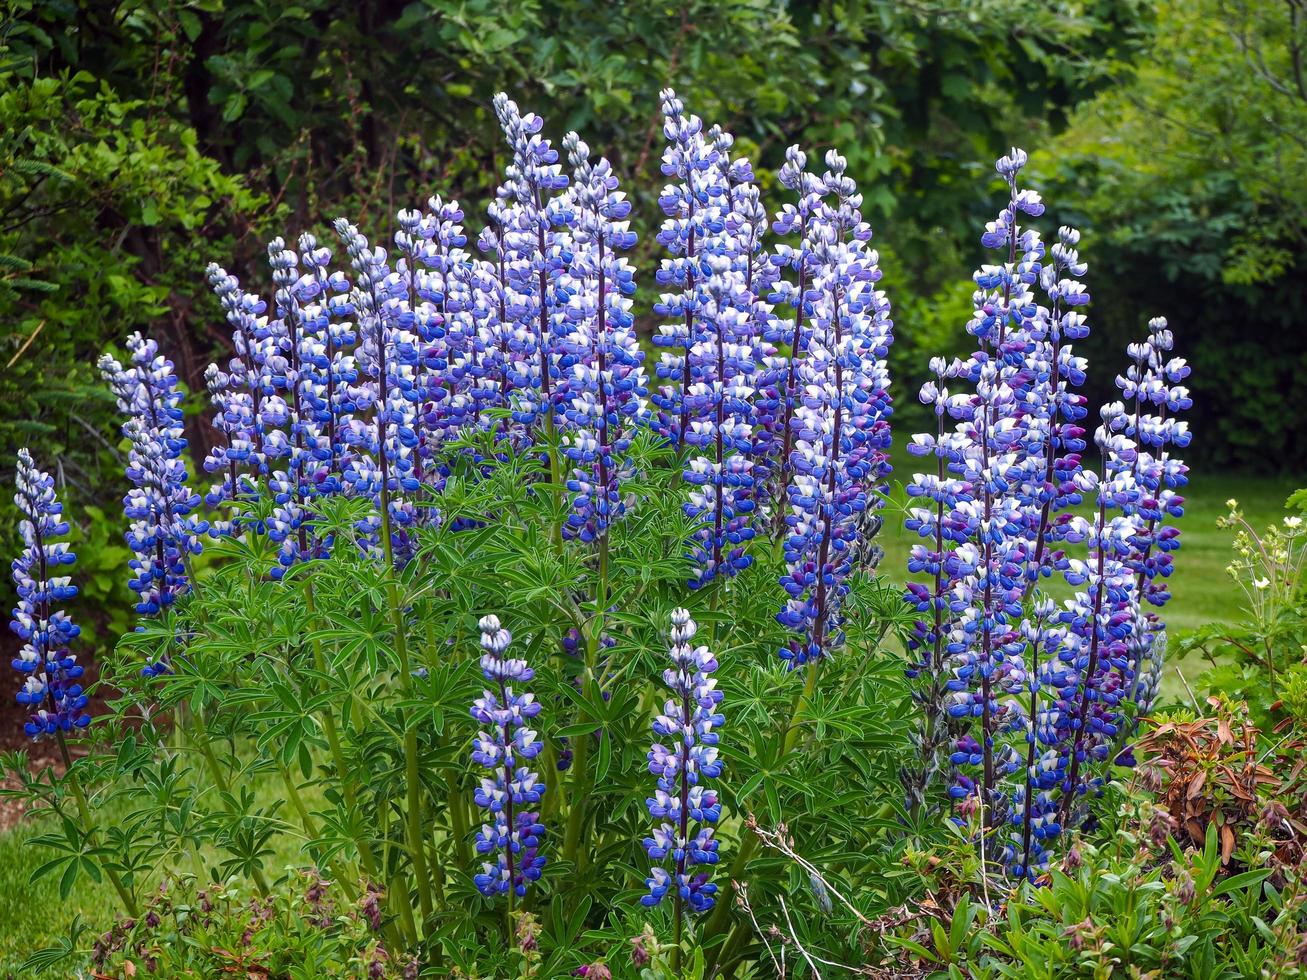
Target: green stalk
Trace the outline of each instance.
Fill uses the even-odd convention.
[[[809,703],[815,690],[820,660],[809,660],[803,691],[795,697],[782,746],[779,762],[783,761],[796,747],[801,729],[799,723],[802,712]],[[750,835],[741,843],[729,873],[729,880],[734,881],[741,878],[747,864],[755,855],[759,846],[758,837]],[[727,922],[729,903],[724,898],[717,903],[704,930],[705,941],[719,934]],[[725,948],[725,944],[710,956],[708,972],[710,975]]]
[[[346,764],[334,716],[330,707],[323,709],[321,719],[328,744],[329,750],[349,815],[349,823],[352,831],[357,814],[358,795],[351,770]],[[377,866],[370,844],[360,835],[354,839],[364,871],[372,882],[377,882]],[[320,639],[315,638],[312,643],[315,669],[323,675],[329,674]],[[310,581],[305,588],[306,605],[311,620],[316,620],[316,614],[313,587]]]
[[[579,841],[590,790],[589,758],[590,735],[578,736],[574,752],[573,768],[577,771],[573,783],[574,792],[565,833],[564,860],[577,862]],[[597,689],[595,674],[598,650],[601,640],[608,595],[608,534],[600,536],[598,551],[598,569],[597,612],[587,644],[585,670],[583,681],[584,688],[594,693]]]
[[[406,832],[408,847],[413,864],[423,921],[430,918],[433,910],[432,894],[422,832],[421,787],[418,754],[418,739],[416,729],[408,725],[405,712],[400,711],[400,723],[405,730],[404,744],[406,795]],[[383,472],[380,497],[382,543],[385,563],[387,596],[395,635],[395,647],[400,666],[402,690],[406,697],[413,696],[413,681],[402,610],[395,576],[388,486]]]
[[[198,736],[196,742],[205,761],[211,777],[225,799],[231,797],[230,784],[212,747],[211,740],[203,716],[203,710],[197,710],[193,717],[193,725]],[[261,870],[257,867],[252,869],[251,876],[256,886],[264,896],[272,894],[272,892]],[[229,808],[228,812],[235,815]]]
[[[73,770],[72,763],[63,732],[59,730],[56,734],[59,748],[65,767],[65,781],[72,790],[82,825],[82,829],[89,842],[94,846],[95,836],[95,826],[92,820],[88,803],[79,781]],[[135,918],[138,914],[136,901],[117,873],[102,860],[97,862],[117,893],[129,917]]]

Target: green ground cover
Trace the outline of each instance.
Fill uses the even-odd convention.
[[[1252,478],[1234,474],[1194,472],[1182,527],[1182,545],[1172,583],[1174,598],[1165,613],[1174,633],[1215,621],[1236,621],[1240,616],[1240,592],[1225,572],[1233,532],[1217,528],[1217,519],[1226,513],[1226,501],[1233,496],[1255,527],[1280,519],[1286,497],[1305,481],[1283,478]],[[41,849],[25,845],[28,837],[39,828],[22,825],[0,836],[0,968],[0,977],[24,977],[20,964],[35,949],[53,944],[67,932],[67,925],[78,912],[88,922],[100,927],[116,903],[110,887],[82,881],[65,901],[59,898],[57,878],[49,878],[29,885],[29,874],[47,858]],[[885,575],[901,581],[912,536],[902,529],[901,511],[905,500],[901,482],[914,470],[914,460],[900,451],[895,453],[895,472],[885,528],[880,539],[887,553],[881,567]],[[1176,698],[1185,694],[1173,666],[1179,666],[1192,683],[1205,667],[1201,662],[1170,664],[1163,690]],[[283,845],[272,868],[303,866],[308,861],[287,838],[280,838]],[[89,946],[92,934],[88,933],[80,945]],[[273,785],[266,787],[270,798],[276,793]]]

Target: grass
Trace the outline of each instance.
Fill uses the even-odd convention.
[[[1219,529],[1215,521],[1226,513],[1226,500],[1234,496],[1254,527],[1280,520],[1287,495],[1307,480],[1255,478],[1200,470],[1192,475],[1182,527],[1182,546],[1171,582],[1174,598],[1165,611],[1173,632],[1189,630],[1211,621],[1235,622],[1241,617],[1240,593],[1225,573],[1233,532]],[[29,884],[30,873],[48,857],[42,849],[26,846],[28,836],[49,828],[28,825],[0,835],[0,969],[0,976],[17,978],[28,975],[19,965],[35,949],[52,944],[67,933],[68,924],[78,913],[92,927],[80,944],[85,949],[116,908],[116,898],[107,884],[79,883],[70,898],[61,901],[55,877]],[[900,451],[896,455],[893,491],[881,542],[887,552],[881,568],[888,577],[901,580],[912,537],[902,529],[901,512],[905,502],[902,480],[913,472],[915,461]],[[269,870],[306,864],[308,859],[300,854],[294,837],[279,836],[279,848]],[[1165,689],[1178,696],[1179,680],[1171,673]],[[1184,671],[1191,680],[1202,670],[1196,663]],[[276,786],[261,787],[270,799],[276,796]]]
[[[58,874],[30,882],[31,873],[54,854],[26,843],[31,836],[56,829],[48,820],[25,824],[0,834],[0,976],[10,980],[24,980],[33,974],[22,963],[35,950],[56,945],[67,935],[77,915],[89,927],[77,943],[77,949],[88,950],[98,935],[108,927],[114,916],[123,914],[120,901],[108,882],[96,883],[82,877],[66,900],[60,897]],[[279,818],[288,822],[288,832],[277,834],[270,843],[274,853],[265,861],[265,873],[273,884],[284,869],[300,869],[312,863],[308,855],[301,852],[302,832],[289,808],[284,806]],[[285,796],[280,781],[270,776],[257,777],[256,806],[267,807]],[[303,791],[308,809],[320,808],[321,802],[311,787]],[[189,861],[179,861],[178,870],[184,874],[193,870]],[[137,886],[137,898],[149,897],[150,891]],[[57,976],[66,963],[54,968],[48,975]],[[205,855],[212,861],[212,851]]]

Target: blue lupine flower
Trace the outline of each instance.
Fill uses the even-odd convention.
[[[188,560],[202,551],[201,536],[207,532],[209,524],[191,513],[200,505],[200,497],[187,487],[188,474],[183,455],[187,442],[183,435],[182,395],[171,361],[159,354],[155,343],[134,333],[126,343],[132,359],[126,369],[110,355],[102,355],[98,367],[117,399],[119,408],[127,418],[121,430],[131,444],[126,474],[134,486],[124,498],[125,513],[131,523],[125,539],[135,556],[128,564],[132,574],[129,585],[139,595],[136,611],[146,616],[158,614],[191,589]],[[167,670],[166,663],[146,666],[147,674]]]
[[[1105,407],[1096,440],[1105,465],[1101,476],[1082,468],[1085,361],[1071,347],[1088,334],[1078,232],[1064,226],[1047,254],[1037,232],[1020,226],[1021,215],[1036,217],[1044,210],[1038,195],[1016,184],[1027,154],[1015,149],[996,164],[1009,189],[1008,204],[982,235],[982,244],[1003,254],[1003,260],[975,272],[974,316],[968,326],[980,348],[966,360],[932,360],[933,378],[920,395],[936,411],[936,433],[914,437],[911,453],[936,458],[934,473],[917,474],[907,493],[921,504],[910,507],[907,526],[923,539],[909,557],[909,572],[930,576],[930,584],[910,583],[907,598],[923,616],[915,628],[911,674],[928,678],[917,694],[926,715],[921,746],[927,775],[948,726],[963,728],[948,759],[957,776],[949,792],[965,812],[982,811],[981,835],[995,837],[994,857],[1014,876],[1034,879],[1048,864],[1052,841],[1084,814],[1077,801],[1102,783],[1097,771],[1122,746],[1123,701],[1150,688],[1134,681],[1141,661],[1156,662],[1139,607],[1148,577],[1149,517],[1158,513],[1141,486],[1147,472],[1156,487],[1183,476],[1183,465],[1141,463],[1140,432],[1187,441],[1187,431],[1144,414],[1148,403],[1187,407],[1187,392],[1172,393],[1155,378],[1164,356],[1144,345],[1130,348],[1135,364],[1118,383],[1136,406],[1132,415],[1119,403]],[[1056,571],[1080,591],[1060,609],[1037,588]],[[1097,502],[1093,521],[1067,512],[1088,496]],[[1069,557],[1066,545],[1087,546],[1089,560]],[[1188,369],[1181,360],[1173,365],[1173,380],[1182,380]],[[923,798],[924,783],[908,787],[915,801]],[[1169,349],[1163,323],[1152,332]],[[962,383],[972,390],[953,394],[948,384]],[[1037,285],[1048,299],[1044,306],[1034,298]]]
[[[23,681],[16,700],[28,714],[25,731],[33,739],[86,727],[91,719],[84,709],[88,701],[78,681],[84,672],[69,648],[80,631],[64,611],[53,607],[78,595],[68,576],[59,574],[60,566],[71,566],[76,562],[67,542],[53,540],[69,533],[51,476],[37,468],[27,448],[18,451],[15,502],[22,517],[18,528],[25,547],[10,565],[18,596],[18,606],[13,610],[10,628],[24,644],[11,664]]]
[[[861,198],[845,172],[845,161],[833,151],[827,155],[828,172],[821,178],[837,204],[823,203],[815,220],[810,294],[801,345],[806,354],[795,370],[800,394],[793,413],[794,445],[790,460],[788,534],[783,545],[787,569],[780,582],[790,597],[777,620],[797,634],[779,653],[793,667],[818,659],[843,643],[841,605],[859,554],[859,542],[867,512],[883,505],[882,484],[889,471],[888,458],[890,405],[886,356],[893,336],[888,300],[874,285],[881,278],[876,252],[866,247],[872,232],[859,213]]]
[[[774,321],[770,340],[787,343],[790,353],[776,360],[772,382],[775,404],[768,415],[773,437],[780,449],[776,475],[778,486],[783,489],[789,480],[794,428],[791,422],[798,397],[798,364],[802,357],[805,337],[806,298],[814,259],[813,231],[820,227],[816,218],[826,195],[826,184],[807,170],[807,156],[797,144],[787,149],[785,162],[778,172],[779,183],[796,194],[797,204],[787,203],[775,217],[772,228],[779,236],[797,235],[798,244],[778,243],[769,259],[774,267],[773,290],[769,297],[772,302],[790,306],[794,311],[794,320]],[[781,270],[791,270],[797,279],[792,283],[780,277]]]
[[[752,562],[745,546],[754,536],[759,501],[757,463],[765,476],[771,445],[770,422],[774,399],[758,387],[773,380],[764,369],[775,350],[767,339],[771,328],[771,307],[764,299],[774,279],[772,263],[761,253],[761,237],[766,221],[748,160],[729,158],[734,138],[717,127],[705,134],[698,116],[686,116],[681,101],[669,89],[662,94],[667,142],[662,171],[677,182],[665,188],[659,200],[667,217],[657,238],[672,255],[663,260],[657,279],[664,291],[654,309],[666,318],[653,342],[666,348],[657,371],[665,383],[654,397],[659,432],[685,452],[684,480],[691,488],[684,511],[697,523],[691,553],[696,565],[690,587],[700,588],[720,575],[733,576]]]
[[[216,364],[210,365],[205,374],[205,382],[214,410],[213,425],[221,437],[204,461],[205,470],[219,479],[205,498],[212,508],[224,503],[231,505],[230,530],[237,530],[244,522],[241,501],[258,495],[258,482],[268,471],[263,449],[262,401],[264,387],[260,381],[262,365],[257,362],[258,336],[266,322],[266,304],[256,295],[243,292],[237,279],[212,262],[206,270],[207,278],[220,302],[232,331],[234,354],[225,372]],[[229,524],[215,525],[215,530],[228,530]]]
[[[278,566],[271,573],[277,579],[294,563],[324,556],[329,542],[318,540],[309,526],[312,522],[311,501],[325,485],[319,477],[324,463],[332,457],[330,438],[323,430],[322,419],[330,416],[321,383],[330,366],[325,341],[329,318],[323,306],[314,302],[322,292],[317,263],[323,256],[306,255],[310,271],[301,275],[298,256],[278,237],[269,244],[268,251],[274,285],[276,316],[265,328],[270,344],[265,358],[271,386],[284,408],[289,448],[287,470],[270,474],[267,487],[276,506],[266,525],[270,539],[280,544]]]
[[[591,164],[588,146],[573,132],[565,136],[564,145],[572,165],[573,256],[567,275],[560,279],[559,294],[566,296],[564,341],[559,345],[560,362],[570,366],[564,393],[564,454],[575,466],[567,487],[572,496],[572,509],[563,534],[588,542],[601,538],[623,509],[620,480],[631,469],[627,457],[636,423],[642,418],[648,386],[629,300],[635,289],[633,270],[621,253],[634,245],[636,235],[628,230],[630,207],[606,158]]]
[[[565,394],[565,366],[560,363],[557,307],[560,302],[555,280],[571,260],[571,245],[564,227],[569,223],[567,188],[569,181],[558,161],[558,152],[539,134],[544,121],[534,113],[522,114],[515,103],[502,91],[493,98],[494,110],[514,155],[497,195],[504,207],[498,229],[504,271],[512,302],[503,311],[513,327],[508,347],[512,354],[509,371],[515,393],[514,420],[528,427],[541,418],[553,419]]]
[[[356,416],[340,427],[340,439],[350,447],[350,457],[342,478],[348,493],[371,498],[379,511],[388,510],[397,562],[406,561],[411,540],[407,533],[417,518],[412,496],[419,490],[414,464],[417,443],[418,406],[423,393],[418,383],[418,337],[412,330],[416,318],[408,307],[404,278],[390,269],[384,248],[372,247],[356,227],[343,218],[333,225],[343,244],[355,274],[348,302],[357,319],[359,340],[355,353],[359,381],[347,393],[352,404],[359,412],[370,411],[364,419]],[[369,520],[367,531],[379,534],[380,516]]]
[[[495,854],[494,863],[485,862],[483,872],[474,876],[476,887],[489,898],[512,891],[519,897],[525,895],[528,882],[539,880],[546,860],[538,851],[545,831],[533,806],[541,801],[545,786],[526,764],[540,754],[544,745],[527,725],[542,708],[532,695],[512,686],[526,684],[535,675],[525,661],[506,656],[512,637],[493,614],[480,619],[482,655],[481,670],[490,685],[474,703],[471,716],[485,728],[477,734],[471,759],[490,771],[474,794],[475,803],[487,811],[489,821],[476,834],[476,851],[482,855]]]
[[[691,647],[697,628],[688,611],[679,608],[672,612],[669,648],[672,665],[662,676],[672,694],[653,723],[654,734],[668,743],[655,742],[648,753],[649,771],[658,777],[655,795],[646,801],[651,815],[657,822],[643,845],[654,865],[646,882],[650,892],[640,900],[646,906],[657,905],[670,890],[677,896],[677,914],[685,901],[693,911],[702,912],[714,906],[717,886],[709,881],[707,873],[690,871],[696,865],[714,865],[719,858],[714,828],[722,813],[717,793],[702,782],[719,777],[723,768],[717,747],[724,717],[718,709],[723,697],[711,675],[719,664],[706,646]]]
[[[711,273],[703,260],[707,240],[721,234],[725,227],[723,212],[730,208],[718,148],[705,138],[700,117],[685,114],[684,104],[670,88],[660,94],[667,144],[662,155],[662,174],[675,181],[664,188],[658,200],[666,218],[656,239],[671,255],[662,260],[655,280],[662,291],[653,311],[664,318],[652,342],[664,349],[656,374],[664,383],[652,399],[659,412],[657,423],[659,432],[676,446],[683,446],[694,413],[685,400],[692,386],[690,354],[703,329],[701,321],[707,298],[702,285]]]

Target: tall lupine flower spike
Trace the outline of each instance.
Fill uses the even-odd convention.
[[[713,203],[716,212],[700,245],[700,313],[687,357],[681,408],[688,425],[681,440],[684,447],[699,454],[688,459],[683,479],[693,488],[684,511],[699,522],[692,554],[698,564],[690,587],[699,588],[719,575],[733,576],[752,562],[744,547],[754,537],[763,481],[769,468],[772,442],[768,425],[774,402],[774,377],[769,367],[775,348],[766,340],[771,328],[771,306],[764,300],[773,280],[771,263],[759,253],[767,216],[761,206],[748,159],[730,160],[733,137],[714,126],[710,134],[721,176],[716,179],[724,191]]]
[[[661,93],[666,143],[660,169],[672,182],[660,193],[659,202],[666,217],[656,239],[671,255],[663,259],[655,278],[661,291],[653,311],[665,318],[652,342],[664,349],[656,374],[663,382],[653,400],[660,413],[657,421],[659,432],[677,447],[683,444],[694,412],[684,401],[692,383],[689,360],[692,348],[702,331],[701,314],[708,299],[702,285],[710,273],[702,255],[709,238],[719,234],[725,226],[723,211],[730,206],[718,149],[704,137],[702,120],[697,115],[686,115],[683,103],[670,88]]]
[[[797,634],[779,653],[793,668],[820,658],[843,643],[841,607],[866,528],[866,513],[883,505],[882,484],[889,471],[888,457],[890,404],[886,358],[893,334],[887,299],[875,286],[881,277],[877,253],[867,246],[872,232],[859,213],[861,198],[845,171],[845,160],[831,151],[823,181],[839,203],[823,206],[813,233],[815,245],[809,321],[805,325],[802,345],[806,354],[797,371],[802,394],[794,412],[795,441],[790,463],[788,533],[784,545],[787,570],[780,580],[790,597],[777,620]]]
[[[672,613],[669,649],[672,664],[662,676],[672,694],[653,723],[654,734],[668,743],[655,742],[648,754],[650,772],[658,777],[656,793],[646,802],[652,817],[659,822],[643,844],[653,864],[647,883],[650,892],[640,900],[647,906],[658,905],[670,890],[676,897],[676,915],[679,920],[685,902],[696,912],[704,912],[714,906],[717,888],[706,871],[692,871],[695,866],[716,864],[719,858],[714,828],[722,813],[716,791],[704,785],[704,780],[717,778],[723,771],[717,747],[724,718],[718,709],[723,697],[711,675],[719,664],[706,646],[691,647],[697,628],[687,610],[678,608]]]
[[[213,508],[227,502],[232,508],[232,530],[240,525],[240,498],[257,494],[257,481],[266,470],[262,452],[262,434],[260,421],[261,389],[253,381],[257,373],[252,357],[256,334],[262,329],[266,306],[257,296],[243,292],[237,279],[216,264],[210,262],[206,276],[221,305],[231,329],[235,355],[224,372],[218,364],[211,364],[205,374],[205,382],[214,411],[213,426],[220,435],[204,462],[205,471],[219,479],[206,496],[206,502]]]
[[[125,539],[135,556],[129,563],[132,574],[129,585],[138,594],[137,613],[156,616],[190,590],[189,558],[202,552],[200,536],[208,531],[208,523],[192,515],[201,499],[188,488],[180,392],[171,361],[158,354],[157,344],[134,333],[126,342],[131,355],[130,367],[125,368],[109,354],[102,355],[98,367],[117,399],[120,411],[127,417],[121,431],[131,444],[126,474],[135,487],[124,498],[125,513],[131,523]],[[146,666],[145,671],[152,674],[167,669],[166,664]]]
[[[442,444],[454,438],[475,415],[475,404],[468,390],[467,372],[474,353],[476,337],[472,318],[471,261],[466,250],[467,238],[462,223],[465,216],[457,201],[446,201],[434,196],[428,200],[423,234],[430,230],[430,238],[422,259],[426,269],[418,274],[417,293],[433,305],[435,325],[427,327],[421,359],[426,370],[419,440],[420,479],[438,487],[444,479],[435,462]]]
[[[482,656],[480,662],[483,675],[490,685],[474,703],[471,716],[485,728],[477,734],[472,760],[490,771],[474,794],[476,804],[486,810],[490,821],[476,835],[476,851],[482,855],[495,854],[494,863],[485,862],[483,873],[474,876],[475,885],[487,898],[510,892],[524,897],[528,883],[539,879],[546,860],[538,851],[545,830],[533,808],[543,797],[544,785],[525,764],[539,755],[543,747],[528,724],[542,709],[533,696],[511,686],[529,683],[534,674],[525,661],[507,656],[511,635],[492,614],[480,619]]]
[[[268,324],[269,347],[266,358],[272,385],[285,408],[289,449],[287,470],[271,474],[268,485],[277,507],[268,522],[269,537],[280,544],[279,564],[271,574],[279,579],[287,566],[322,555],[321,546],[308,526],[311,521],[310,501],[317,495],[319,466],[331,453],[328,437],[323,434],[320,420],[325,401],[320,390],[320,373],[329,369],[323,339],[329,320],[322,307],[312,304],[321,291],[312,255],[308,257],[311,272],[301,275],[298,256],[279,237],[267,245],[274,286],[277,318]]]
[[[1131,560],[1140,526],[1138,514],[1142,494],[1133,473],[1138,453],[1136,443],[1122,434],[1124,409],[1120,401],[1103,407],[1095,439],[1103,459],[1102,476],[1085,470],[1080,477],[1081,490],[1096,501],[1095,519],[1072,518],[1069,540],[1085,539],[1089,552],[1088,560],[1071,559],[1066,575],[1069,584],[1083,587],[1058,616],[1067,629],[1060,657],[1063,667],[1056,715],[1051,720],[1061,734],[1059,823],[1065,827],[1078,817],[1077,803],[1101,781],[1092,768],[1109,761],[1122,725],[1125,699],[1129,696],[1133,680],[1129,648],[1138,602]]]
[[[912,693],[922,712],[922,725],[914,739],[920,765],[903,771],[909,804],[915,810],[925,804],[928,786],[939,766],[949,735],[946,712],[950,674],[947,664],[949,635],[953,625],[953,593],[961,571],[967,567],[967,558],[959,561],[955,550],[969,539],[973,487],[964,479],[967,437],[948,427],[947,419],[970,400],[967,395],[952,395],[948,386],[950,368],[944,358],[934,356],[929,363],[934,378],[921,385],[919,400],[932,409],[936,420],[935,432],[914,435],[906,450],[916,458],[934,458],[934,472],[916,473],[905,489],[910,502],[904,526],[923,540],[911,547],[908,562],[909,574],[930,576],[930,583],[908,582],[906,599],[923,618],[916,621],[907,647],[911,658],[908,676],[917,682]]]
[[[995,165],[1009,188],[1009,203],[981,237],[982,244],[1003,254],[1003,264],[982,266],[975,274],[974,315],[966,327],[980,345],[970,358],[947,365],[944,375],[974,386],[974,396],[958,395],[947,399],[947,412],[957,420],[957,439],[945,448],[949,469],[966,487],[942,519],[957,545],[945,559],[952,580],[947,643],[951,715],[959,725],[966,718],[977,729],[961,736],[950,759],[960,772],[949,794],[969,808],[981,807],[983,834],[1009,820],[1010,796],[999,791],[1002,780],[1021,769],[1023,758],[998,736],[1013,728],[1026,728],[1020,698],[1000,698],[1001,694],[1026,691],[1029,672],[1021,657],[1029,645],[1022,619],[1027,563],[1031,550],[1031,508],[1039,509],[1022,491],[1027,482],[1042,481],[1044,473],[1031,474],[1031,417],[1051,411],[1047,372],[1033,370],[1026,357],[1048,333],[1047,311],[1036,303],[1032,287],[1038,282],[1045,249],[1037,232],[1017,226],[1018,213],[1038,216],[1044,210],[1037,194],[1017,187],[1017,177],[1027,154],[1015,149]],[[1048,421],[1036,424],[1047,443]],[[978,780],[967,770],[974,766],[980,770]]]
[[[355,352],[360,378],[352,400],[359,409],[371,408],[372,416],[369,422],[354,417],[341,435],[353,450],[342,480],[353,494],[372,497],[379,511],[388,513],[393,530],[391,541],[381,543],[399,551],[398,562],[405,559],[406,530],[416,521],[411,497],[419,488],[414,471],[418,403],[423,395],[417,383],[418,337],[411,331],[415,319],[407,304],[403,278],[388,267],[385,249],[372,246],[356,227],[343,218],[335,221],[335,229],[345,248],[355,274],[349,301],[357,318],[360,343]],[[369,529],[376,532],[382,523],[379,516],[373,519]]]
[[[569,221],[565,191],[569,182],[549,141],[539,135],[544,121],[534,113],[522,114],[515,103],[502,91],[494,97],[493,107],[514,156],[497,195],[504,204],[512,203],[511,219],[500,224],[501,245],[507,257],[506,272],[515,300],[508,314],[512,321],[513,382],[517,392],[515,420],[527,426],[542,418],[551,424],[564,393],[558,390],[563,384],[555,311],[558,301],[555,280],[571,259],[569,239],[563,228]]]
[[[814,261],[812,232],[826,193],[825,183],[807,170],[807,156],[798,145],[787,148],[785,162],[778,173],[779,182],[797,196],[797,203],[785,205],[775,217],[772,227],[776,234],[783,236],[797,236],[797,244],[778,243],[769,259],[776,269],[770,301],[790,306],[794,312],[794,320],[776,320],[772,340],[788,344],[789,355],[777,359],[774,382],[776,404],[769,416],[774,438],[779,444],[779,461],[776,474],[776,484],[782,494],[789,478],[794,427],[791,423],[798,397],[798,365],[802,357],[805,338],[805,301]],[[797,279],[793,283],[779,276],[782,270],[792,271]],[[778,526],[783,527],[785,507],[777,507]]]
[[[566,391],[564,453],[576,468],[566,486],[574,498],[564,534],[588,542],[603,538],[611,522],[623,512],[619,481],[630,469],[626,458],[637,421],[643,416],[647,384],[628,297],[636,290],[632,268],[620,254],[635,244],[635,234],[629,231],[630,204],[617,188],[617,180],[605,158],[591,165],[588,146],[573,132],[564,137],[564,145],[573,168],[574,250],[566,292],[567,340],[559,347],[565,360],[573,361]]]
[[[1088,289],[1076,278],[1088,271],[1077,250],[1079,231],[1063,225],[1037,277],[1049,302],[1030,322],[1029,341],[1024,358],[1025,370],[1014,379],[1022,405],[1018,453],[1022,462],[1011,471],[1024,473],[1020,483],[1013,482],[1025,514],[1024,595],[1030,595],[1041,579],[1057,572],[1068,573],[1071,565],[1060,545],[1079,530],[1065,511],[1081,503],[1084,399],[1075,389],[1085,382],[1086,360],[1073,354],[1072,342],[1089,336],[1088,319],[1076,309],[1089,303]],[[1063,831],[1054,794],[1064,768],[1061,759],[1061,734],[1057,728],[1058,702],[1068,681],[1062,659],[1067,635],[1050,600],[1037,592],[1031,609],[1021,621],[1025,663],[1018,668],[1014,661],[1009,690],[1020,707],[1012,712],[1011,726],[1024,740],[1023,776],[1010,794],[1012,839],[1002,852],[1010,874],[1034,879],[1048,863],[1050,842]],[[1041,209],[1027,196],[1024,211],[1032,214]]]
[[[1144,603],[1160,609],[1171,597],[1165,582],[1173,568],[1172,552],[1179,548],[1179,531],[1165,521],[1182,517],[1184,499],[1178,492],[1188,483],[1188,466],[1171,455],[1171,448],[1186,448],[1191,438],[1187,423],[1175,417],[1192,406],[1188,388],[1182,384],[1191,372],[1184,358],[1170,357],[1174,338],[1165,318],[1152,318],[1147,339],[1126,348],[1132,363],[1115,384],[1121,389],[1125,411],[1114,418],[1119,431],[1136,442],[1137,450],[1131,471],[1141,493],[1136,510],[1130,512],[1139,525],[1127,563],[1134,573],[1137,617],[1130,639],[1128,658],[1135,681],[1136,708],[1146,714],[1156,693],[1160,665],[1165,647],[1165,626],[1156,613],[1144,607]]]
[[[352,352],[356,339],[353,323],[343,318],[353,312],[348,300],[349,282],[343,272],[328,270],[332,260],[332,250],[319,245],[314,235],[306,233],[298,238],[299,260],[306,270],[295,285],[305,320],[307,343],[303,345],[300,368],[303,378],[301,393],[319,435],[313,455],[312,483],[315,496],[337,494],[342,488],[341,475],[346,465],[345,448],[340,438],[341,430],[349,427],[354,406],[350,398],[351,387],[357,383],[358,376]]]
[[[84,672],[69,648],[80,631],[64,611],[53,607],[78,595],[68,576],[58,574],[59,566],[72,566],[76,560],[67,542],[53,540],[68,534],[69,526],[62,516],[62,506],[56,496],[53,477],[37,468],[27,448],[18,452],[15,501],[22,518],[18,526],[24,549],[11,563],[12,577],[19,595],[9,626],[24,644],[11,664],[24,683],[16,698],[28,713],[25,732],[33,739],[86,727],[91,719],[84,709],[88,700],[78,681]]]

